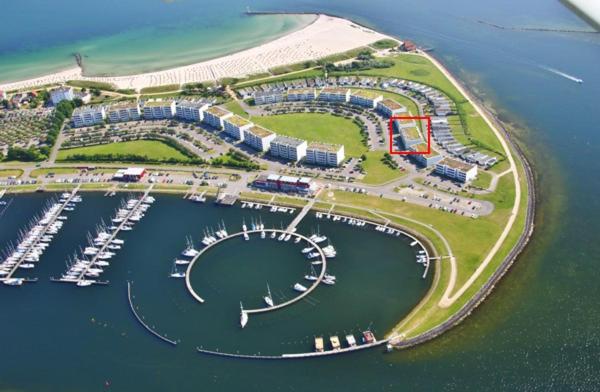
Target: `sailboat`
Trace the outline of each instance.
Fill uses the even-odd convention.
[[[240,307],[241,311],[240,318],[240,324],[241,328],[244,328],[246,325],[248,321],[248,316],[246,312],[244,311],[242,303],[240,301]]]
[[[268,295],[264,297],[264,300],[268,307],[273,307],[274,305],[274,304],[268,283],[267,282]]]
[[[174,263],[171,270],[170,277],[175,278],[182,278],[186,277],[185,272],[181,272],[177,270],[176,265],[175,263]]]

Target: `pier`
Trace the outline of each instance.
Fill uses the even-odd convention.
[[[129,223],[131,217],[139,211],[141,206],[144,202],[153,188],[153,183],[145,191],[133,207],[127,213],[117,227],[100,247],[96,254],[87,262],[85,267],[80,271],[77,277],[71,278],[64,276],[58,279],[51,279],[56,282],[73,283],[79,286],[85,286],[89,284],[106,284],[109,282],[102,282],[95,280],[87,280],[86,275],[90,269],[99,261],[99,257],[107,250],[109,245],[112,244],[125,225]]]
[[[288,226],[286,230],[286,232],[292,232],[300,222],[312,208],[313,207],[316,200],[316,198],[313,198],[305,205],[299,213]]]
[[[196,348],[197,352],[203,354],[231,358],[245,359],[272,360],[309,359],[309,358],[324,357],[348,353],[374,348],[387,344],[390,339],[384,339],[382,340],[378,340],[372,343],[368,343],[344,348],[319,352],[291,353],[286,353],[278,355],[243,354],[222,352],[219,351],[209,350],[199,347]]]
[[[127,288],[128,300],[130,309],[137,320],[144,328],[154,336],[165,342],[174,346],[176,346],[177,342],[166,337],[160,334],[153,329],[145,323],[141,317],[137,313],[135,307],[133,303],[133,297],[131,287],[131,282],[127,281]]]
[[[281,309],[301,300],[311,293],[322,281],[326,273],[327,261],[326,257],[320,246],[309,238],[297,233],[290,233],[287,231],[275,229],[264,229],[265,233],[291,234],[304,240],[318,251],[322,262],[320,274],[314,282],[306,291],[295,297],[283,303],[271,307],[243,310],[248,315],[253,314],[264,313]],[[251,230],[249,231],[244,231],[233,234],[219,240],[202,249],[192,260],[188,266],[185,277],[187,289],[190,293],[198,302],[203,303],[204,299],[197,294],[193,288],[190,281],[191,270],[198,259],[208,250],[224,241],[246,234],[259,234],[264,230]]]
[[[78,186],[74,189],[73,189],[60,205],[49,217],[42,218],[34,226],[38,226],[43,219],[45,222],[39,230],[33,236],[26,247],[18,249],[13,255],[17,252],[21,254],[9,264],[13,264],[6,275],[0,277],[0,281],[7,285],[12,285],[19,286],[24,282],[34,282],[38,279],[20,278],[13,278],[13,276],[18,270],[24,262],[34,254],[41,255],[41,251],[37,250],[45,237],[49,235],[49,231],[55,224],[65,209],[74,199],[78,191],[80,186]],[[8,262],[14,256],[9,256],[0,266]]]

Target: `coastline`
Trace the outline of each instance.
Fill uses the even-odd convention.
[[[120,89],[132,89],[139,90],[146,87],[154,87],[162,85],[212,81],[230,77],[243,77],[254,74],[265,73],[272,68],[306,61],[315,60],[370,44],[381,39],[394,39],[350,20],[325,14],[314,14],[316,17],[314,21],[300,29],[258,46],[217,58],[188,65],[171,68],[160,71],[120,76],[84,76],[81,68],[77,67],[35,78],[19,81],[0,84],[0,90],[9,91],[47,85],[64,83],[70,80],[78,80],[107,83],[114,85]]]

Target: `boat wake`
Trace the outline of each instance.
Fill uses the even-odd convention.
[[[574,76],[568,74],[560,71],[553,68],[544,66],[539,66],[543,69],[547,71],[555,74],[575,82],[578,83],[582,84],[583,80]]]

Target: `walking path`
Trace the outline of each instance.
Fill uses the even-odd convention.
[[[450,258],[451,272],[450,281],[444,294],[439,303],[440,307],[446,308],[450,306],[465,293],[483,272],[497,253],[510,233],[517,217],[520,206],[521,194],[521,187],[519,174],[511,151],[503,136],[489,117],[473,99],[455,78],[434,58],[426,53],[421,54],[431,61],[458,90],[476,110],[486,123],[490,127],[501,144],[509,162],[510,166],[509,172],[512,172],[515,185],[515,196],[512,209],[508,221],[499,237],[488,254],[478,267],[465,283],[454,293],[457,275],[457,267],[455,258]]]

